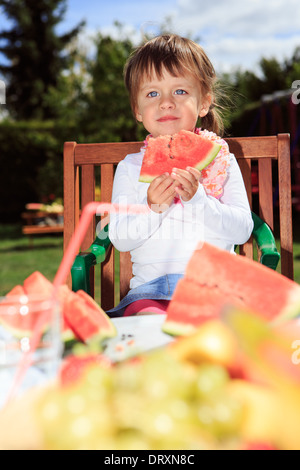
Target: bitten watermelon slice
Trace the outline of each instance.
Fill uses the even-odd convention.
[[[162,328],[167,333],[177,335],[187,335],[208,319],[217,317],[227,305],[249,309],[255,312],[265,320],[273,323],[282,321],[287,318],[292,318],[300,313],[300,285],[275,271],[257,262],[240,255],[235,255],[204,242],[193,254],[187,266],[184,278],[178,284],[175,290],[173,298],[168,307],[166,320]]]
[[[204,168],[216,157],[219,152],[221,145],[192,132],[181,130],[178,134],[161,136],[154,138],[149,138],[147,147],[144,155],[140,174],[139,181],[149,183],[156,177],[166,172],[171,173],[173,168],[185,169],[188,166],[194,167],[201,171]]]
[[[23,286],[25,294],[30,295],[36,295],[42,293],[47,296],[51,296],[54,288],[52,283],[39,271],[35,271],[23,281]],[[58,299],[60,303],[62,311],[62,339],[66,348],[69,346],[71,346],[75,339],[74,334],[65,320],[64,315],[64,310],[67,303],[69,297],[72,292],[66,285],[61,285],[58,290]]]
[[[53,304],[44,300],[44,298],[36,297],[35,299],[31,298],[28,302],[22,286],[15,286],[0,303],[0,326],[4,327],[5,330],[16,338],[30,337],[38,322],[39,314],[41,311],[41,303],[43,306],[43,315],[45,315],[49,321],[51,317]],[[21,299],[20,303],[16,301],[16,298]],[[48,328],[45,325],[45,330]]]
[[[94,300],[83,291],[73,292],[65,285],[61,285],[58,290],[58,297],[60,302],[62,313],[62,339],[66,348],[73,343],[75,337],[80,340],[86,342],[96,336],[102,339],[114,336],[116,332],[115,328],[110,319]],[[23,286],[19,285],[15,286],[6,296],[8,300],[24,295],[32,296],[43,295],[46,297],[51,297],[55,286],[42,274],[38,271],[35,271],[23,281]],[[30,336],[35,326],[36,320],[32,315],[28,316],[24,315],[20,321],[20,316],[7,316],[7,304],[5,300],[0,305],[0,325],[2,324],[13,332],[17,337]]]
[[[4,325],[9,330],[17,337],[27,336],[27,337],[31,335],[37,321],[37,315],[27,315],[21,316],[11,315],[7,315],[7,308],[11,308],[13,305],[14,299],[23,296],[29,296],[29,307],[38,312],[38,299],[43,298],[50,299],[53,292],[53,284],[42,274],[38,271],[35,271],[23,281],[23,285],[17,285],[10,290],[6,295],[4,300],[0,304],[0,324]],[[62,331],[62,339],[66,347],[70,346],[74,340],[74,335],[63,318]],[[66,285],[59,287],[58,297],[63,310],[69,294],[71,292]]]
[[[64,312],[64,318],[79,339],[84,342],[88,342],[94,338],[101,339],[113,337],[116,335],[116,329],[110,319],[97,303],[92,298],[92,297],[82,290],[79,290],[75,293],[73,293],[65,307]]]
[[[168,308],[166,321],[162,329],[167,333],[174,335],[189,335],[202,324],[206,321],[217,318],[224,304],[224,295],[216,288],[208,287],[204,285],[200,287],[197,283],[187,278],[184,278],[179,280]]]

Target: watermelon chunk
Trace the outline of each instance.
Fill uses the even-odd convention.
[[[232,305],[237,307],[254,311],[266,321],[276,323],[288,318],[292,318],[300,313],[300,285],[275,271],[257,262],[240,255],[235,255],[204,242],[199,249],[195,250],[187,266],[184,278],[178,284],[175,290],[173,298],[168,307],[166,320],[162,328],[167,334],[182,335],[189,333],[200,325],[208,318],[214,318],[219,315],[226,305]]]
[[[71,385],[80,380],[83,375],[89,366],[93,366],[98,365],[99,367],[108,368],[112,366],[111,361],[103,355],[96,353],[88,353],[88,354],[80,356],[73,354],[68,355],[63,361],[59,373],[60,382],[63,387]]]
[[[105,338],[113,337],[116,335],[116,331],[115,327],[108,316],[94,300],[84,290],[79,290],[75,293],[73,293],[65,307],[64,314],[65,319],[70,327],[78,338],[82,341],[86,343],[95,338],[99,338],[101,340]]]
[[[75,339],[86,342],[96,336],[102,339],[109,337],[115,336],[116,332],[114,325],[106,314],[91,297],[82,291],[72,292],[67,285],[61,285],[58,290],[58,299],[61,305],[62,317],[62,339],[66,348],[72,345]],[[39,271],[35,271],[23,281],[23,286],[19,285],[15,286],[6,296],[7,302],[5,299],[0,305],[0,322],[16,336],[19,337],[31,335],[37,320],[36,315],[29,315],[19,316],[7,315],[7,308],[14,296],[19,297],[23,295],[34,296],[44,295],[47,298],[51,298],[54,288],[52,283]]]
[[[0,304],[0,325],[1,325],[16,338],[30,337],[39,319],[39,314],[42,308],[46,319],[45,330],[47,329],[47,322],[49,322],[52,315],[52,302],[44,302],[44,297],[36,296],[33,298],[28,297],[22,285],[17,285],[10,291],[6,295]]]
[[[221,309],[224,304],[224,295],[215,287],[200,286],[189,278],[184,278],[179,280],[172,299],[167,310],[167,319],[163,327],[164,332],[174,335],[189,335],[202,324],[207,320],[214,319],[218,317]]]
[[[207,166],[217,155],[221,149],[221,145],[192,132],[181,130],[178,134],[161,136],[154,138],[149,138],[147,147],[144,155],[140,174],[139,181],[149,183],[156,177],[166,172],[171,173],[173,168],[177,168],[184,169],[188,166],[194,167],[201,170]]]
[[[51,296],[53,292],[53,285],[43,274],[38,271],[35,271],[29,276],[24,280],[23,285],[24,290],[26,294],[31,295],[38,294],[42,294],[46,296]]]
[[[23,287],[24,286],[19,285],[15,285],[6,295],[6,297],[13,297],[25,295],[25,291]]]
[[[29,276],[24,280],[23,285],[24,293],[28,295],[37,295],[41,293],[46,296],[51,296],[54,288],[52,283],[41,273],[39,271],[35,271]],[[73,332],[68,325],[65,320],[64,315],[64,310],[67,303],[72,292],[67,285],[63,285],[59,287],[57,295],[61,306],[62,314],[62,339],[66,347],[72,345],[75,338]]]

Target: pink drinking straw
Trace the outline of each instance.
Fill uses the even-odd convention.
[[[147,205],[132,204],[128,205],[124,204],[123,205],[108,203],[90,202],[84,207],[78,224],[75,230],[68,246],[65,252],[53,282],[54,286],[53,299],[55,300],[58,288],[65,283],[75,258],[78,253],[88,227],[94,215],[104,213],[124,213],[139,214],[146,213],[150,210]],[[14,397],[18,390],[26,373],[32,362],[32,357],[40,339],[42,330],[46,320],[46,313],[39,318],[35,328],[31,340],[31,347],[29,351],[25,352],[18,366],[17,372],[8,398],[8,402]]]

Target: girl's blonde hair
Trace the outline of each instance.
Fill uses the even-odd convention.
[[[189,39],[174,35],[163,34],[150,40],[135,50],[129,58],[124,69],[124,74],[125,84],[129,92],[131,105],[134,115],[137,105],[137,96],[142,81],[145,77],[150,79],[154,71],[160,79],[163,75],[164,69],[174,76],[181,75],[188,73],[193,75],[199,81],[203,95],[209,93],[212,97],[212,103],[208,113],[205,117],[201,118],[201,127],[214,132],[220,135],[223,133],[224,128],[221,116],[221,108],[217,102],[216,95],[216,88],[217,80],[214,68],[201,46]]]

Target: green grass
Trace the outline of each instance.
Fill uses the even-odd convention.
[[[32,245],[30,245],[28,237],[24,236],[21,231],[21,225],[8,225],[0,224],[0,296],[6,294],[13,286],[23,283],[24,279],[36,270],[40,271],[51,281],[53,280],[61,261],[63,254],[63,240],[61,235],[44,236],[34,236]],[[299,225],[300,213],[295,221],[294,219],[294,277],[296,282],[300,283],[300,223]]]
[[[22,284],[25,278],[33,272],[37,270],[43,273],[49,280],[53,280],[62,258],[63,254],[63,240],[61,235],[45,236],[35,236],[31,245],[28,237],[23,235],[21,231],[21,226],[17,225],[0,225],[0,296],[5,294],[14,286],[18,284]]]

